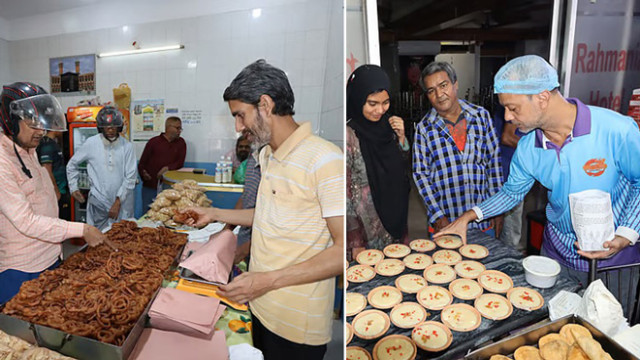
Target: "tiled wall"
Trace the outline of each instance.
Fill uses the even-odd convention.
[[[203,113],[203,125],[186,126],[183,135],[188,144],[187,161],[212,162],[234,145],[236,134],[228,108],[222,99],[223,90],[244,66],[259,58],[263,58],[287,72],[296,96],[296,121],[311,121],[316,133],[337,143],[342,143],[342,5],[340,0],[309,1],[262,8],[261,16],[254,19],[249,11],[237,11],[191,18],[128,26],[126,31],[121,27],[9,42],[11,81],[22,80],[33,81],[49,89],[48,60],[52,57],[87,54],[127,49],[135,39],[144,47],[177,43],[185,44],[185,49],[178,51],[96,59],[96,73],[97,94],[104,100],[112,100],[112,89],[122,83],[128,83],[132,90],[133,99],[165,99],[166,106],[177,106],[183,109],[201,109]],[[64,108],[71,106],[85,97],[59,97]],[[0,61],[0,79],[2,76],[2,64],[7,62]],[[0,60],[4,51],[0,41]]]
[[[326,65],[324,81],[324,89],[322,101],[320,136],[332,141],[343,149],[343,131],[345,122],[343,101],[345,86],[343,73],[345,68],[343,60],[343,0],[331,0],[329,35],[328,36],[328,44],[340,44],[340,46],[328,46],[326,57]]]

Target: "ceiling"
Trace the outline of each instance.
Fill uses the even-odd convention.
[[[6,20],[18,19],[27,17],[72,9],[89,5],[93,5],[103,3],[110,3],[106,0],[30,0],[26,1],[6,0],[0,0],[0,16]]]
[[[549,39],[553,0],[384,0],[377,0],[380,39],[382,44],[406,40],[469,41],[481,42],[484,47],[504,47],[522,40],[533,39]]]

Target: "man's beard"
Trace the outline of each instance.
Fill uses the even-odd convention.
[[[119,135],[117,132],[113,137],[109,137],[104,133],[102,134],[105,139],[111,143],[115,142],[118,139]]]
[[[258,111],[255,123],[255,127],[250,129],[250,131],[254,138],[251,146],[253,151],[261,149],[265,145],[270,142],[271,138],[271,132],[268,126]]]
[[[249,152],[238,152],[237,151],[236,156],[241,162],[247,159],[249,155]]]

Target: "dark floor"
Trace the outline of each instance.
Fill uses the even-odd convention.
[[[324,360],[339,360],[344,359],[344,342],[343,338],[344,334],[344,324],[342,320],[333,320],[332,334],[332,338],[331,342],[327,345],[327,351],[325,355]]]

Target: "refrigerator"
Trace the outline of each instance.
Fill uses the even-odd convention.
[[[81,107],[71,107],[67,110],[67,114],[69,138],[69,152],[70,158],[81,147],[88,138],[97,134],[98,132],[95,119],[102,106],[83,106]],[[71,221],[86,222],[86,203],[79,203],[71,196]],[[90,186],[86,163],[80,163],[80,175],[78,181],[78,188],[87,199],[90,190]]]

